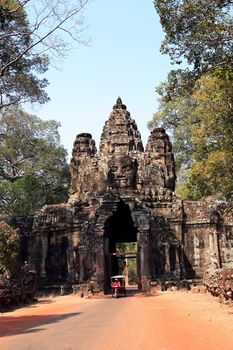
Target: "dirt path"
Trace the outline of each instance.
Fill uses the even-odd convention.
[[[48,299],[41,299],[38,303],[28,307],[5,313],[0,315],[0,349],[9,350],[48,350],[52,349],[103,350],[179,350],[187,349],[204,350],[232,350],[233,338],[233,308],[220,304],[210,296],[198,294],[174,292],[164,292],[152,297],[143,297],[137,294],[133,297],[114,299],[110,298],[89,300],[71,296],[60,297]]]

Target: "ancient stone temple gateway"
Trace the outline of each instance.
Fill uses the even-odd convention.
[[[211,258],[217,266],[231,267],[233,260],[232,248],[233,244],[233,222],[228,218],[225,204],[210,201],[200,202],[184,202],[174,195],[176,178],[175,171],[175,164],[170,141],[164,129],[158,128],[153,130],[144,149],[137,126],[119,97],[104,127],[98,153],[91,135],[87,133],[78,134],[74,143],[71,164],[71,184],[73,193],[67,204],[46,206],[34,217],[32,229],[25,240],[30,263],[35,266],[41,283],[68,283],[73,284],[92,283],[95,288],[109,292],[111,275],[118,273],[118,258],[116,248],[117,244],[123,242],[137,242],[137,270],[139,290],[147,291],[152,281],[160,279],[202,278]]]

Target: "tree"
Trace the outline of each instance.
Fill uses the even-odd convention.
[[[185,60],[190,66],[185,69],[172,70],[168,75],[167,80],[155,89],[160,97],[160,107],[149,123],[149,127],[160,126],[167,128],[171,135],[177,165],[178,185],[178,194],[185,198],[198,199],[206,195],[212,194],[229,198],[232,192],[232,183],[231,179],[232,145],[231,139],[232,131],[232,46],[233,29],[230,6],[233,2],[228,0],[224,1],[180,0],[171,1],[155,0],[154,4],[160,16],[161,23],[165,31],[165,39],[161,46],[161,51],[170,55],[172,63],[180,64]]]
[[[66,36],[80,43],[85,41],[81,37],[82,23],[79,16],[82,10],[88,1],[76,0],[77,1],[59,0],[0,0],[0,57],[1,61],[0,66],[0,110],[10,105],[26,102],[36,102],[43,103],[47,102],[49,98],[44,90],[48,83],[46,79],[39,79],[38,75],[46,72],[51,58],[64,56],[68,49]]]
[[[160,84],[156,89],[159,96],[159,109],[148,123],[148,127],[152,129],[155,127],[162,127],[166,129],[170,135],[173,146],[173,151],[176,156],[176,169],[179,176],[180,170],[189,169],[193,161],[193,154],[195,147],[191,139],[191,133],[192,125],[196,122],[196,118],[193,114],[193,110],[195,105],[195,102],[190,92],[182,84],[188,77],[184,77],[182,70],[176,72],[172,70],[168,75],[167,81]]]
[[[118,259],[118,263],[119,273],[125,275],[126,279],[126,284],[136,284],[138,283],[137,274],[137,264],[136,260],[137,250],[137,243],[135,242],[125,242],[121,243],[117,243],[116,250],[117,253],[123,254],[124,258]],[[133,257],[127,257],[127,254],[131,254],[136,255]]]
[[[196,82],[193,93],[186,96],[174,96],[168,103],[163,96],[163,83],[159,91],[162,96],[160,102],[160,109],[149,123],[149,127],[160,126],[166,127],[171,134],[174,146],[173,148],[176,158],[178,177],[178,184],[177,193],[184,198],[195,199],[199,199],[205,196],[212,195],[221,196],[225,198],[231,198],[233,191],[233,183],[232,179],[233,163],[233,130],[232,132],[233,118],[232,110],[233,102],[233,94],[232,73],[224,74],[219,70],[213,73],[204,75]]]
[[[232,74],[224,75],[215,73],[215,74],[202,76],[197,83],[193,94],[193,98],[196,103],[193,112],[194,118],[198,118],[199,122],[193,125],[192,132],[192,141],[195,146],[194,161],[191,167],[190,177],[187,186],[188,191],[186,196],[195,199],[208,195],[215,195],[222,196],[226,198],[231,198],[233,194],[233,180],[232,176],[233,170],[233,115],[232,111],[233,101],[233,93]]]
[[[9,226],[6,222],[2,221],[0,221],[0,273],[9,272],[13,274],[17,272],[19,268],[19,256],[20,244],[20,240],[18,232]]]
[[[169,0],[154,0],[155,7],[160,17],[160,21],[165,33],[165,38],[161,45],[161,52],[170,56],[172,64],[188,63],[188,68],[184,69],[172,70],[169,74],[163,96],[167,101],[171,100],[173,96],[191,94],[194,86],[200,76],[221,67],[225,72],[232,71],[233,57],[233,23],[231,13],[232,0]]]
[[[0,122],[0,209],[6,213],[11,214],[30,214],[45,204],[60,203],[66,201],[68,193],[69,175],[69,171],[66,159],[66,151],[60,144],[60,139],[58,131],[59,124],[55,121],[43,121],[32,115],[27,114],[23,110],[16,107],[12,107],[5,111]]]
[[[155,7],[160,17],[160,21],[165,33],[165,38],[161,46],[162,53],[169,54],[173,63],[181,64],[183,58],[192,66],[194,70],[203,72],[220,67],[232,67],[233,59],[233,33],[232,18],[230,13],[233,0],[154,0]]]

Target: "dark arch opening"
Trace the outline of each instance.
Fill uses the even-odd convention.
[[[121,200],[118,204],[116,212],[106,220],[104,228],[104,233],[105,237],[108,237],[111,244],[110,250],[114,253],[114,245],[117,243],[129,242],[133,242],[137,241],[137,234],[138,230],[135,228],[131,214],[129,206]]]
[[[137,252],[135,252],[134,257],[129,257],[129,253],[124,254],[118,252],[118,248],[120,243],[128,243],[137,242],[137,233],[138,231],[134,224],[131,214],[129,206],[120,200],[118,204],[117,209],[106,221],[104,226],[105,248],[104,246],[105,252],[104,251],[105,257],[105,293],[110,293],[111,288],[110,285],[110,276],[117,275],[121,272],[120,267],[119,260],[125,259],[127,256],[132,259],[135,258],[136,269],[138,264],[137,259]]]

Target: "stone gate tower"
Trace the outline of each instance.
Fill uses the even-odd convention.
[[[98,153],[90,133],[81,133],[75,139],[71,162],[71,180],[72,194],[67,204],[46,206],[34,217],[33,228],[28,240],[29,261],[36,266],[41,283],[58,282],[65,282],[73,284],[91,283],[100,290],[109,291],[110,285],[110,275],[118,273],[116,247],[119,242],[137,242],[137,265],[138,285],[140,290],[147,291],[152,280],[161,279],[177,279],[189,277],[202,277],[208,260],[208,255],[214,254],[219,265],[228,264],[233,260],[229,253],[227,238],[225,228],[232,230],[232,223],[224,221],[222,208],[213,203],[183,202],[174,195],[176,177],[174,160],[171,143],[164,129],[158,128],[153,130],[144,149],[138,127],[119,96],[103,129]]]

